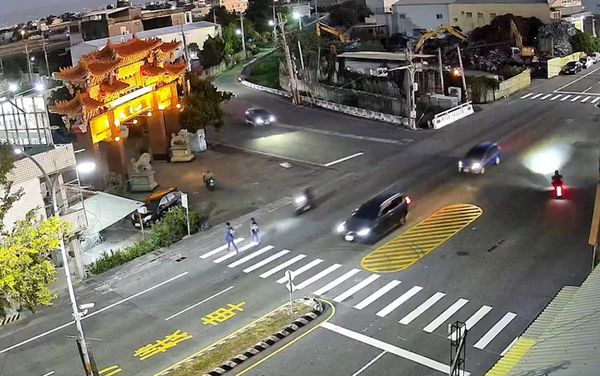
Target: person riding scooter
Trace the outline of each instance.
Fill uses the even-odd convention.
[[[555,187],[560,185],[561,187],[563,184],[563,179],[562,181],[563,176],[560,174],[558,170],[555,170],[554,174],[551,179],[552,179],[552,185]]]
[[[315,207],[315,197],[311,187],[306,187],[303,191],[301,196],[296,197],[295,201],[296,205],[296,214],[300,214]]]
[[[215,186],[215,179],[213,173],[209,170],[208,170],[202,175],[203,181],[207,189],[211,191],[214,190]]]

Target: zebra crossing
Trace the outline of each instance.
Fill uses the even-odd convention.
[[[531,92],[524,95],[519,98],[522,100],[532,100],[547,101],[551,102],[555,101],[560,102],[574,102],[592,104],[597,104],[600,100],[600,95],[588,95],[585,93],[574,93],[570,94],[562,93],[535,93]]]
[[[511,324],[517,315],[511,312],[499,312],[487,305],[480,306],[463,297],[456,299],[441,291],[430,291],[421,286],[407,286],[400,281],[387,279],[378,274],[355,268],[350,269],[340,264],[328,264],[325,260],[311,257],[285,249],[278,249],[272,245],[260,245],[237,238],[240,252],[228,251],[226,246],[221,246],[199,256],[199,258],[232,268],[243,267],[242,272],[247,273],[260,272],[259,278],[275,277],[277,283],[282,284],[287,281],[284,271],[289,269],[293,271],[296,287],[305,292],[325,297],[337,303],[344,302],[358,310],[365,311],[372,310],[376,316],[384,318],[395,312],[403,314],[403,308],[411,309],[413,304],[418,304],[397,322],[402,325],[422,325],[422,330],[427,333],[435,333],[450,339],[454,333],[447,336],[447,324],[456,320],[455,315],[460,312],[462,318],[470,332],[470,338],[475,338],[474,348],[485,350],[492,342],[496,346],[509,344],[494,343],[494,339]]]

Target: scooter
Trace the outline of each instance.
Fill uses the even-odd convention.
[[[214,177],[210,177],[206,178],[206,177],[203,179],[206,187],[208,191],[214,191],[216,187],[216,181]]]
[[[554,198],[556,199],[560,199],[564,198],[565,188],[564,183],[561,181],[553,181],[552,186],[553,184],[553,188]]]
[[[295,211],[297,215],[299,215],[307,211],[312,209],[314,207],[314,203],[313,200],[307,197],[306,194],[301,194],[303,195],[298,196],[294,199],[295,207]]]

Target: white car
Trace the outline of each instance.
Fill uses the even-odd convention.
[[[600,52],[595,52],[589,55],[592,59],[593,61],[594,59],[594,63],[595,63],[600,61]]]
[[[586,69],[590,67],[594,64],[594,60],[589,56],[587,56],[580,59],[580,63],[581,63],[583,68]]]

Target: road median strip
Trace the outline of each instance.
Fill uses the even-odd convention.
[[[318,300],[311,298],[295,299],[293,307],[293,314],[290,318],[289,304],[285,304],[246,326],[215,343],[157,374],[154,376],[215,376],[223,374],[270,347],[305,326],[319,316],[324,311],[324,305]]]

